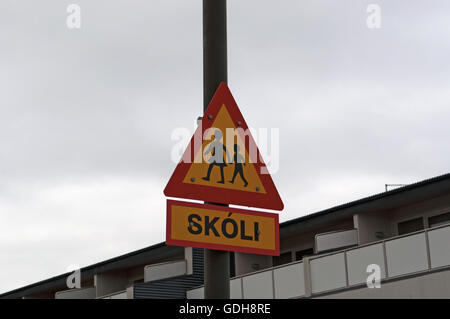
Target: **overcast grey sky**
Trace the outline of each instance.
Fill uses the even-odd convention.
[[[171,159],[171,132],[178,127],[192,128],[202,108],[202,33],[200,0],[105,0],[49,1],[2,0],[0,7],[0,293],[65,272],[70,264],[84,266],[163,241],[165,234],[165,201],[163,190],[175,166]],[[228,0],[229,86],[249,125],[256,128],[280,128],[280,170],[272,176],[286,205],[279,217],[283,221],[383,191],[385,183],[410,183],[448,172],[450,123],[450,1],[357,0]],[[81,5],[82,25],[80,31],[66,28],[67,7],[71,2]],[[371,2],[381,6],[381,29],[368,29],[366,8]]]

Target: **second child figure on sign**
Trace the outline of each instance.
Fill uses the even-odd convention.
[[[244,187],[247,187],[248,183],[244,176],[243,169],[243,164],[245,167],[245,159],[239,152],[240,147],[236,144],[234,144],[234,153],[233,157],[234,165],[234,171],[233,176],[231,181],[228,182],[235,184],[234,183],[234,181],[237,175],[238,173],[244,183]]]

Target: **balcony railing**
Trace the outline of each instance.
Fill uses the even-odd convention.
[[[297,298],[306,297],[341,291],[352,287],[365,286],[368,275],[367,267],[372,264],[378,265],[381,271],[380,275],[382,282],[387,280],[425,273],[443,268],[450,268],[450,224],[403,235],[356,247],[321,255],[308,257],[300,261],[261,271],[237,277],[230,280],[230,295],[232,299]],[[187,299],[203,299],[203,285],[187,292]]]

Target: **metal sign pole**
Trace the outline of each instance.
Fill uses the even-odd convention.
[[[205,112],[216,90],[221,82],[227,82],[227,40],[226,17],[226,0],[203,0],[203,63],[204,85],[204,112]],[[229,284],[230,274],[230,252],[205,249],[204,254],[204,282],[205,286],[204,293],[206,299],[230,299],[230,288]]]

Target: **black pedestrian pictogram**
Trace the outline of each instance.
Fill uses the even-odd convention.
[[[243,164],[245,167],[245,159],[239,152],[239,145],[235,144],[234,147],[234,155],[233,157],[235,166],[233,176],[231,181],[228,181],[233,184],[237,175],[238,173],[244,183],[244,187],[247,187],[248,183],[244,176],[243,168]]]
[[[230,162],[229,154],[227,148],[219,141],[222,137],[222,133],[220,130],[216,130],[213,135],[214,139],[209,145],[208,149],[204,153],[204,155],[211,153],[211,157],[208,161],[210,164],[208,168],[207,176],[201,178],[206,181],[210,181],[211,172],[214,166],[220,167],[221,179],[218,183],[224,184],[225,180],[224,179],[224,169],[227,165],[225,161],[224,152],[226,154],[228,162]]]

